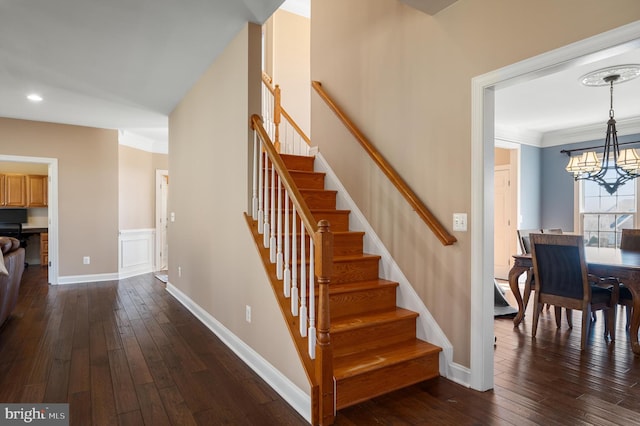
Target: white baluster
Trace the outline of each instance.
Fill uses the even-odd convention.
[[[309,312],[308,351],[311,358],[315,360],[316,333],[315,306],[315,268],[314,249],[315,249],[313,240],[311,238],[309,252],[310,259],[309,272]]]
[[[292,260],[291,264],[292,268],[291,291],[291,309],[293,317],[298,315],[298,304],[299,302],[298,297],[297,274],[298,267],[297,266],[297,251],[296,218],[296,210],[295,205],[292,208]]]
[[[278,214],[277,221],[277,242],[276,265],[276,274],[278,279],[281,280],[283,279],[283,263],[282,240],[283,236],[282,235],[283,231],[282,226],[282,213],[283,215],[282,206],[282,196],[284,191],[282,189],[281,179],[278,175],[277,196],[277,210]]]
[[[300,288],[301,292],[300,301],[300,315],[299,319],[300,333],[303,338],[307,335],[307,312],[306,289],[307,284],[306,281],[306,252],[305,229],[304,224],[301,220],[301,228],[300,232],[301,236],[300,271],[301,275],[300,278]]]
[[[258,132],[254,131],[253,158],[253,171],[252,194],[252,216],[253,220],[258,220],[258,200],[257,196],[258,184],[258,173],[259,175],[258,166],[258,157],[259,149],[257,133]]]
[[[264,213],[264,225],[263,244],[265,248],[269,248],[270,236],[270,228],[269,223],[270,219],[269,198],[269,161],[267,152],[265,150],[264,158],[265,156],[264,163],[265,164],[264,171],[265,174],[264,179],[264,207],[263,205]]]
[[[276,176],[275,167],[272,161],[271,168],[271,179],[270,183],[271,191],[270,205],[271,209],[270,218],[270,240],[269,244],[270,252],[270,259],[271,263],[276,263],[276,205],[276,196],[275,192],[276,188]]]
[[[289,194],[285,190],[284,197],[285,198],[284,205],[284,294],[287,298],[291,296],[291,273],[289,265],[290,263],[290,233],[289,226],[290,228],[289,215]]]
[[[257,173],[258,173],[258,233],[263,235],[264,229],[264,222],[263,199],[263,184],[264,186],[263,177],[263,155],[259,152],[259,161]],[[261,141],[257,149],[260,151],[262,147]]]

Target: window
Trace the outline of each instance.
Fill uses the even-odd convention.
[[[615,194],[609,195],[604,188],[593,181],[581,180],[581,202],[580,211],[582,230],[584,237],[587,246],[612,247],[619,247],[622,229],[634,227],[637,208],[636,185],[635,180],[620,186]]]

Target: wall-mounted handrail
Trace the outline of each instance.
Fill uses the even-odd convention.
[[[457,241],[437,219],[409,186],[373,145],[346,115],[339,106],[335,103],[324,89],[319,81],[313,81],[312,86],[320,96],[354,136],[360,144],[408,202],[425,223],[426,223],[443,245],[451,245]]]

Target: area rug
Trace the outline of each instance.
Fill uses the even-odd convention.
[[[168,281],[168,274],[161,273],[158,273],[154,274],[156,278],[165,283],[169,282]]]

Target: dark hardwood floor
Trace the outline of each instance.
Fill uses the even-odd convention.
[[[25,271],[18,307],[0,331],[0,402],[69,402],[72,425],[120,424],[125,425],[305,425],[305,421],[194,317],[164,290],[164,284],[151,274],[113,282],[56,286],[47,286],[43,269],[31,267]],[[542,313],[537,339],[531,340],[531,313],[516,330],[509,319],[495,319],[495,389],[484,393],[473,391],[444,379],[428,381],[340,411],[336,419],[336,425],[591,425],[640,425],[640,359],[633,356],[624,327],[624,314],[618,318],[618,340],[614,343],[605,342],[602,333],[602,318],[595,322],[587,350],[580,352],[580,312],[574,313],[574,330],[568,330],[565,319],[561,329],[557,330],[551,312]]]

